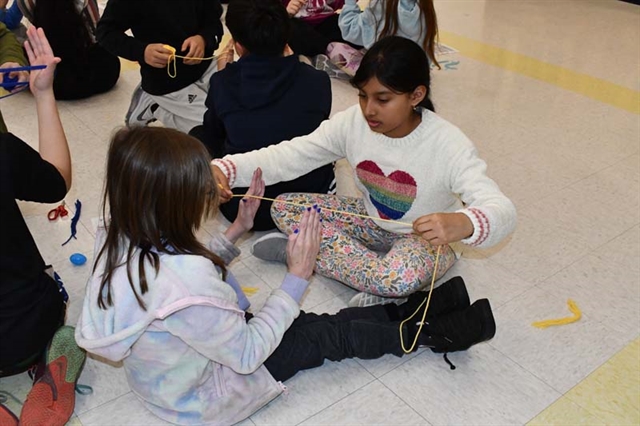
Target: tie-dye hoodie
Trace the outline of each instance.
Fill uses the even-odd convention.
[[[143,296],[146,311],[139,306],[130,287],[125,268],[117,268],[111,282],[113,305],[105,310],[98,307],[97,302],[104,262],[100,262],[88,283],[82,312],[76,331],[76,341],[88,351],[113,361],[122,360],[130,387],[148,409],[162,419],[179,424],[232,424],[246,418],[281,393],[283,387],[269,374],[263,363],[279,344],[284,333],[299,313],[298,301],[309,283],[288,273],[281,288],[273,291],[260,311],[247,323],[238,302],[241,290],[236,282],[226,283],[217,268],[207,259],[199,256],[160,254],[160,268],[158,274],[148,264],[146,271],[149,291]],[[223,236],[212,238],[209,247],[228,264],[240,251]],[[140,295],[137,267],[132,267],[133,283]],[[100,249],[105,233],[100,230],[95,246]]]

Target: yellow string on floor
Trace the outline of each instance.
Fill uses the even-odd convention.
[[[251,296],[255,294],[259,291],[259,288],[255,287],[247,287],[241,286],[242,291],[248,296]]]
[[[568,299],[567,304],[570,310],[574,316],[555,319],[540,321],[532,323],[532,326],[543,329],[552,326],[563,325],[571,323],[578,321],[581,317],[581,312],[576,303],[572,299]]]

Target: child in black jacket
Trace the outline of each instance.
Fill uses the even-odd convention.
[[[98,25],[97,32],[98,42],[114,54],[140,63],[142,80],[133,95],[131,104],[125,120],[127,125],[145,125],[157,119],[165,125],[185,132],[202,123],[210,76],[217,70],[216,61],[197,59],[210,57],[218,46],[224,31],[220,19],[222,8],[218,0],[194,0],[175,2],[148,0],[110,0]],[[186,56],[185,59],[175,58],[175,73],[167,67],[173,53],[166,46],[174,47],[176,55]],[[124,33],[129,29],[133,32],[133,38]]]

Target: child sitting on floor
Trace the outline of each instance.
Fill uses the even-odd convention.
[[[330,115],[332,96],[330,80],[326,74],[300,62],[295,55],[284,56],[290,30],[290,21],[280,0],[234,0],[229,4],[225,19],[240,59],[212,76],[206,104],[208,109],[204,117],[204,132],[203,141],[214,158],[250,151],[312,132]],[[335,188],[333,164],[327,164],[291,181],[268,186],[265,191],[266,197],[273,198],[286,192],[303,192],[328,193]],[[263,202],[259,208],[254,221],[254,231],[275,229],[269,210],[272,203]],[[236,219],[239,206],[239,198],[222,205],[220,211],[230,222]],[[233,189],[236,194],[246,193],[247,187]]]
[[[251,227],[260,200],[244,198],[234,223],[222,234],[216,234],[206,246],[195,237],[203,219],[216,210],[220,190],[211,173],[208,152],[198,140],[172,129],[148,127],[120,130],[113,138],[108,153],[104,202],[111,220],[96,234],[96,261],[87,286],[83,309],[76,331],[76,340],[82,348],[113,361],[122,361],[132,391],[151,412],[169,422],[180,424],[233,424],[253,414],[283,391],[283,382],[300,371],[322,365],[325,359],[336,361],[354,357],[369,359],[388,354],[403,356],[403,340],[409,353],[418,346],[427,346],[437,353],[463,350],[495,335],[495,324],[489,303],[485,298],[470,305],[464,282],[459,277],[434,290],[425,325],[400,322],[415,312],[428,294],[419,292],[405,304],[343,309],[334,315],[301,312],[299,305],[315,266],[323,227],[318,210],[309,206],[289,239],[286,247],[288,272],[281,287],[272,291],[261,310],[246,314],[249,302],[227,265],[241,253],[234,244]],[[265,189],[259,169],[254,172],[247,194],[261,197]]]
[[[428,59],[421,47],[411,40],[395,36],[378,40],[366,54],[352,82],[359,92],[359,106],[354,106],[326,121],[313,133],[256,151],[228,156],[213,161],[216,177],[227,189],[227,181],[233,186],[245,186],[257,165],[263,168],[267,184],[290,180],[322,165],[346,158],[353,168],[357,187],[364,194],[363,198],[300,193],[281,195],[272,207],[272,215],[278,228],[286,234],[291,234],[304,209],[295,205],[317,205],[327,210],[323,217],[326,221],[321,251],[317,261],[317,272],[353,287],[361,292],[350,302],[351,306],[390,301],[383,299],[404,297],[424,287],[435,276],[440,277],[455,263],[456,257],[449,244],[460,241],[471,246],[486,247],[496,244],[512,232],[516,223],[515,206],[486,174],[486,165],[469,139],[456,127],[437,115],[430,99],[430,75]],[[286,235],[270,234],[254,243],[253,255],[266,260],[286,262]],[[441,245],[439,267],[435,271],[436,247]],[[351,212],[351,217],[336,213],[335,210]],[[222,195],[228,199],[230,190]]]

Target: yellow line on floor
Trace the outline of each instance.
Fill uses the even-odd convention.
[[[463,55],[482,62],[530,77],[591,98],[636,114],[640,114],[640,92],[607,81],[574,71],[501,48],[489,45],[469,38],[445,31],[439,31],[440,41],[456,49]]]

